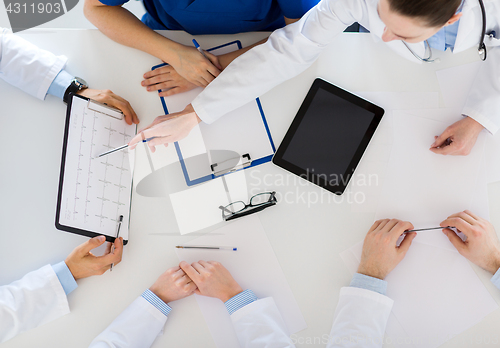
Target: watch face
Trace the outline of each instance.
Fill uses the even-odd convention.
[[[73,80],[77,86],[78,86],[79,90],[88,88],[88,85],[86,81],[79,77],[75,77],[75,79]]]

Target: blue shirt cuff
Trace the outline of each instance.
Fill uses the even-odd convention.
[[[387,288],[387,281],[376,278],[358,273],[355,273],[350,283],[350,287],[355,287],[365,289],[379,293],[386,296]]]
[[[145,299],[152,305],[156,308],[166,316],[171,312],[172,308],[167,304],[161,300],[158,296],[154,294],[151,290],[147,289],[141,296]]]
[[[64,70],[61,70],[56,77],[55,77],[50,86],[47,93],[57,97],[61,99],[62,100],[64,96],[66,89],[70,86],[71,82],[74,78],[74,76],[69,74],[69,73]]]
[[[60,263],[53,265],[52,266],[52,267],[58,278],[66,294],[67,295],[77,288],[77,284],[71,272],[64,261],[61,261]]]
[[[491,279],[491,281],[499,290],[500,288],[500,269],[497,270],[497,271]]]
[[[226,308],[230,315],[232,314],[243,307],[251,303],[256,301],[258,299],[252,290],[248,289],[244,291],[233,297],[227,301],[225,303]]]

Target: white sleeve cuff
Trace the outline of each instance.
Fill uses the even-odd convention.
[[[494,134],[498,131],[499,127],[499,125],[495,124],[491,119],[483,115],[479,112],[469,107],[465,107],[462,112],[463,115],[466,116],[470,117],[480,124],[487,130],[492,134]]]

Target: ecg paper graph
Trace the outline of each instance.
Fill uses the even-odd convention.
[[[120,235],[128,240],[128,225],[130,205],[132,176],[128,159],[128,153],[126,149],[100,158],[96,156],[106,151],[127,143],[135,135],[136,125],[127,125],[124,121],[87,108],[88,101],[74,97],[72,105],[66,155],[60,218],[60,224],[112,236],[116,236],[117,222],[120,215],[124,216]]]

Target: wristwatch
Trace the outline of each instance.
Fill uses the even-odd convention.
[[[88,85],[86,81],[79,77],[75,77],[71,82],[69,86],[66,90],[63,97],[63,102],[67,104],[69,95],[71,93],[75,94],[77,92],[81,90],[89,88],[88,87]]]

